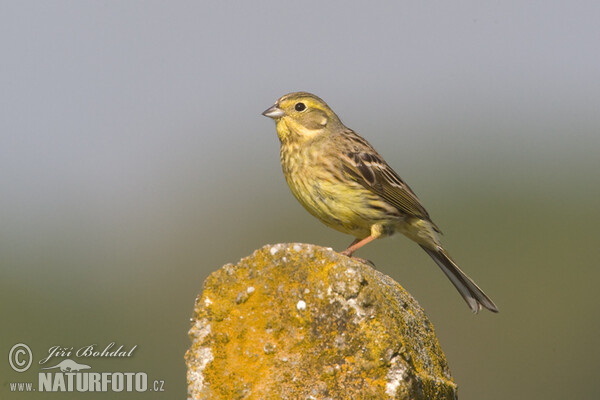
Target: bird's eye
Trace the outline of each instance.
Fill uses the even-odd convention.
[[[304,103],[300,102],[298,103],[296,103],[294,108],[295,108],[296,111],[300,112],[306,109],[306,105]]]

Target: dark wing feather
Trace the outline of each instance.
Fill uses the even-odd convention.
[[[342,162],[344,170],[356,181],[366,188],[380,196],[404,214],[423,219],[430,220],[429,215],[413,191],[383,159],[368,142],[351,130],[344,131],[346,147],[343,153]]]

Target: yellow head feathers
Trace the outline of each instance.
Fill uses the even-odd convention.
[[[271,107],[263,112],[264,115],[275,120],[277,124],[277,132],[281,141],[296,140],[305,141],[318,135],[338,128],[343,126],[340,120],[337,116],[322,99],[312,94],[305,92],[294,92],[283,96]]]

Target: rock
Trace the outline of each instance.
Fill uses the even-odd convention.
[[[358,260],[346,257],[330,249],[304,244],[267,245],[235,265],[228,264],[211,274],[205,282],[203,291],[196,301],[190,334],[192,345],[186,354],[189,399],[456,399],[456,386],[452,380],[445,357],[435,336],[433,327],[416,301],[395,281]]]

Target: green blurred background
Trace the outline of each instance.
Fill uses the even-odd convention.
[[[208,274],[226,263],[235,262],[265,244],[298,241],[343,249],[353,239],[324,227],[296,203],[282,178],[274,123],[259,114],[284,93],[306,89],[324,98],[348,125],[366,137],[415,190],[445,234],[445,244],[456,260],[497,303],[502,313],[473,316],[455,290],[423,251],[403,237],[379,240],[359,252],[414,294],[434,324],[463,399],[529,399],[600,398],[597,381],[600,326],[599,262],[600,138],[600,7],[597,2],[481,2],[366,4],[359,2],[250,2],[239,4],[210,2],[27,2],[0,2],[0,112],[0,355],[0,398],[64,398],[60,395],[9,393],[9,382],[37,381],[38,362],[52,345],[78,348],[88,344],[138,346],[131,359],[89,361],[96,371],[143,371],[165,382],[165,393],[77,394],[77,398],[184,398],[186,391],[184,353],[189,344],[187,332],[195,298]],[[35,365],[26,373],[16,374],[6,362],[10,348],[19,341],[31,346]]]

